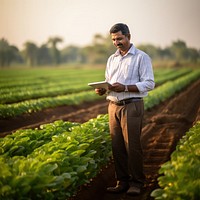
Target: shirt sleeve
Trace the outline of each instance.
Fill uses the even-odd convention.
[[[139,70],[139,82],[136,83],[136,87],[137,87],[140,93],[148,92],[149,91],[153,89],[154,89],[155,86],[154,77],[152,65],[150,57],[146,54],[143,54],[140,61]]]

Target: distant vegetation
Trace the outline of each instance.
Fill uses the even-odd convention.
[[[109,35],[103,36],[100,34],[96,34],[93,39],[90,45],[82,47],[70,45],[62,49],[58,49],[58,44],[63,42],[63,39],[59,37],[52,37],[48,39],[46,43],[42,44],[41,46],[37,46],[34,42],[29,41],[25,42],[22,50],[19,50],[16,46],[12,45],[4,38],[0,39],[0,67],[7,67],[13,65],[39,66],[48,65],[56,65],[73,63],[88,64],[105,64],[107,60],[108,56],[116,50],[112,43]],[[183,62],[193,63],[196,64],[200,62],[200,50],[193,48],[187,47],[186,43],[182,40],[178,40],[173,42],[170,46],[163,48],[157,47],[151,44],[145,44],[136,46],[150,55],[153,61],[159,61],[172,62],[174,66],[179,66]]]

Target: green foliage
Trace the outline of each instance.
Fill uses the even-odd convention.
[[[13,69],[9,70],[1,70],[0,77],[0,93],[1,91],[0,102],[3,103],[10,103],[29,99],[33,98],[35,99],[39,97],[43,97],[60,95],[70,93],[75,93],[78,91],[83,90],[83,88],[91,89],[87,85],[88,82],[98,80],[104,79],[104,69],[87,69],[81,68],[80,70],[75,68],[74,69],[62,68],[58,69],[54,68],[45,68],[41,69],[37,68],[36,69],[22,70],[24,69],[16,70]]]
[[[51,108],[63,105],[77,105],[87,101],[87,102],[96,100],[101,98],[92,91],[87,91],[85,92],[80,92],[76,94],[72,94],[68,95],[57,96],[53,98],[50,97],[37,99],[35,100],[23,101],[23,102],[6,105],[7,104],[1,105],[0,103],[0,117],[3,118],[17,116],[26,113],[30,113],[39,111],[46,108]]]
[[[25,48],[23,54],[24,52],[24,57],[28,66],[34,66],[38,64],[37,55],[38,57],[37,52],[38,54],[38,49],[37,45],[32,42],[27,42],[24,44]]]
[[[22,52],[16,51],[17,47],[13,48],[8,44],[7,46],[1,45],[4,41],[4,39],[0,39],[0,66],[8,66],[12,61],[19,62],[19,58],[25,57],[25,63],[31,66],[38,65],[58,65],[62,63],[78,63],[99,64],[97,63],[105,64],[109,55],[113,54],[117,50],[112,43],[110,35],[106,35],[104,36],[100,34],[95,34],[93,38],[91,43],[86,46],[82,47],[69,45],[60,50],[57,48],[57,44],[63,42],[62,38],[58,37],[52,37],[48,39],[46,43],[44,43],[40,46],[37,46],[34,42],[26,41]],[[177,40],[172,43],[169,47],[163,48],[158,47],[152,44],[146,44],[138,45],[138,48],[149,54],[153,61],[157,60],[162,61],[172,61],[178,65],[179,65],[183,62],[188,62],[199,63],[200,58],[200,54],[198,49],[192,48],[187,47],[186,43],[181,40]],[[18,56],[12,56],[17,55]]]
[[[107,163],[111,156],[111,142],[108,125],[108,116],[104,115],[90,120],[83,124],[74,124],[69,122],[57,121],[52,124],[43,125],[41,130],[21,130],[15,133],[11,136],[7,136],[1,140],[1,143],[7,144],[7,147],[3,146],[3,150],[7,149],[3,152],[1,152],[0,161],[0,198],[7,199],[65,199],[77,191],[78,187],[83,184],[88,183],[90,179],[94,177],[99,172],[101,167]],[[17,142],[26,149],[24,153],[18,154],[14,153],[10,153],[13,144],[17,145],[16,142]],[[33,141],[40,144],[38,145],[32,145]]]
[[[0,77],[0,89],[1,93],[0,100],[0,117],[3,118],[11,117],[27,113],[36,112],[46,108],[51,108],[63,105],[76,105],[86,101],[91,101],[102,98],[95,94],[92,88],[88,87],[87,83],[96,80],[103,80],[104,69],[86,69],[76,70],[78,69],[58,70],[53,69],[51,70],[46,69],[41,70],[35,69],[33,70],[18,71],[18,76],[15,75],[16,71],[9,71],[5,70]],[[155,79],[156,83],[159,87],[149,93],[149,96],[145,98],[145,108],[147,109],[165,100],[191,82],[195,80],[199,77],[199,73],[197,70],[192,72],[192,70],[187,68],[183,68],[178,70],[171,69],[161,70],[155,70]],[[186,78],[180,79],[182,78],[184,74]],[[181,84],[177,82],[181,80]],[[175,83],[177,86],[173,87]],[[79,76],[79,79],[75,78]],[[159,86],[160,84],[164,85]]]
[[[92,91],[91,92],[92,88],[87,85],[87,83],[92,81],[104,79],[104,70],[102,69],[80,68],[82,69],[68,69],[62,68],[58,69],[52,68],[53,69],[46,68],[41,69],[21,70],[2,70],[0,76],[0,90],[1,94],[0,99],[0,117],[5,117],[21,115],[21,114],[35,112],[43,109],[57,106],[62,105],[76,105],[84,101],[90,101],[101,98]]]
[[[161,102],[165,101],[166,100],[170,97],[184,88],[192,82],[196,80],[200,77],[200,70],[191,72],[188,74],[176,79],[172,81],[169,81],[160,86],[149,92],[149,94],[144,100],[145,109],[147,109],[151,108],[156,105],[157,105]]]
[[[170,69],[164,69],[166,70],[160,69],[154,70],[154,73],[156,86],[160,85],[168,81],[171,81],[176,79],[193,71],[191,70],[193,69],[187,68],[182,68],[178,70]]]
[[[33,129],[20,130],[11,135],[9,135],[4,138],[0,139],[0,198],[5,199],[38,199],[65,199],[74,194],[79,186],[86,183],[100,171],[101,166],[106,164],[110,158],[111,154],[111,148],[108,124],[108,115],[102,115],[95,119],[92,119],[85,123],[81,124],[59,121],[49,124],[43,125],[38,129]],[[199,78],[200,74],[199,70],[193,71],[187,70],[177,71],[177,77],[169,70],[163,75],[171,81],[166,82],[161,78],[159,83],[165,83],[149,93],[149,96],[145,98],[145,109],[151,108],[156,105],[165,100],[188,85],[193,81]],[[59,96],[55,98],[43,98],[19,103],[7,105],[7,107],[15,105],[9,109],[3,111],[3,104],[0,109],[2,116],[14,116],[21,113],[36,111],[45,107],[61,105],[72,104],[77,104],[86,99],[91,100],[98,97],[93,91],[87,91],[74,94]],[[184,173],[187,172],[188,176],[197,177],[193,172],[200,168],[194,166],[196,156],[199,156],[199,141],[197,136],[194,144],[189,143],[188,146],[192,146],[190,152],[195,152],[196,154],[188,160],[183,156],[177,155],[176,170],[182,166],[181,161],[188,162],[191,166],[189,172],[185,169]],[[165,197],[164,190],[160,189],[154,192],[156,195],[160,194]],[[192,181],[191,186],[196,184],[195,188],[199,188],[199,181]],[[188,136],[188,141],[193,141],[192,134]],[[166,163],[165,169],[171,169],[170,165]],[[163,187],[166,180],[173,180],[167,177],[162,184]],[[185,149],[182,144],[176,148]],[[180,194],[187,197],[184,192],[180,192]],[[188,189],[196,194],[196,190]],[[185,192],[187,187],[182,187]],[[159,73],[155,76],[160,77]],[[179,182],[184,181],[185,177]],[[172,173],[176,176],[175,171]]]
[[[160,176],[158,179],[160,188],[155,190],[150,195],[157,200],[186,200],[190,199],[191,200],[195,200],[200,199],[200,166],[200,121],[198,121],[186,134],[179,142],[177,146],[175,151],[172,153],[170,161],[167,162],[162,165],[159,171]]]
[[[0,38],[0,67],[10,66],[11,62],[15,60],[20,60],[21,57],[18,49],[16,46],[10,45],[6,39],[2,38],[1,40]]]
[[[57,47],[57,44],[63,41],[63,39],[59,37],[52,37],[54,38],[49,38],[48,43],[48,45],[49,43],[51,47],[50,51],[51,57],[52,55],[52,60],[53,64],[57,64],[56,65],[60,64],[60,52]]]
[[[26,156],[32,152],[35,149],[39,147],[48,142],[50,142],[53,136],[56,136],[66,131],[69,132],[71,131],[72,127],[80,125],[77,123],[59,121],[55,121],[54,123],[45,124],[40,126],[40,129],[36,128],[35,130],[31,129],[19,130],[12,134],[4,138],[0,138],[0,155],[9,156],[11,157],[16,156]]]

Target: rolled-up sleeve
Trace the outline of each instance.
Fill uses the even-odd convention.
[[[140,93],[144,93],[154,89],[155,86],[154,77],[152,65],[150,57],[146,54],[143,54],[141,60],[140,59],[139,72],[140,81],[136,83],[136,85]]]

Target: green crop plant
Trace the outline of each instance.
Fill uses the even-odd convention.
[[[11,104],[0,104],[0,118],[4,118],[17,116],[26,113],[30,113],[39,111],[46,108],[52,108],[57,106],[66,105],[76,105],[86,101],[93,101],[102,98],[97,95],[96,95],[94,91],[84,91],[82,92],[75,93],[73,94],[63,95],[52,97],[47,97],[36,99],[29,100]],[[169,81],[163,84],[152,91],[148,93],[150,94],[144,99],[145,103],[145,109],[149,109],[163,101],[167,99],[188,85],[192,82],[198,79],[200,75],[200,71],[196,70],[191,72],[186,75],[182,76],[179,78],[172,81]]]
[[[67,122],[57,121],[52,124],[42,126],[41,129],[35,129],[32,134],[30,130],[21,130],[15,133],[11,136],[7,136],[1,140],[1,145],[10,141],[10,146],[1,149],[0,162],[0,199],[7,199],[65,199],[73,195],[82,184],[89,183],[90,179],[96,176],[99,172],[102,166],[106,164],[110,160],[111,154],[111,140],[108,125],[108,115],[102,115],[83,124],[75,124]],[[17,141],[13,142],[9,140],[6,140],[10,138],[18,141],[21,147],[23,147],[28,150],[20,153],[10,151]],[[34,144],[38,142],[40,145],[32,145],[32,140]]]
[[[157,200],[195,200],[200,199],[200,140],[200,121],[198,121],[181,139],[176,147],[176,150],[172,154],[170,160],[162,165],[159,171],[160,177],[158,178],[158,182],[160,187],[152,192],[151,195],[153,197]]]

